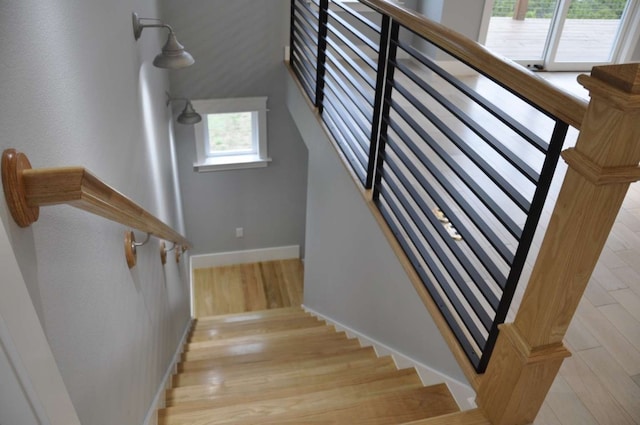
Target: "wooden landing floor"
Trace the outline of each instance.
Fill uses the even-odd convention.
[[[193,275],[194,309],[195,317],[202,317],[223,314],[237,313],[294,306],[298,307],[302,304],[303,282],[303,265],[299,259],[286,260],[234,265],[203,269],[195,269]]]

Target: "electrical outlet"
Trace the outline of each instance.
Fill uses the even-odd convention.
[[[243,238],[244,234],[243,228],[241,227],[237,228],[236,229],[236,238]]]

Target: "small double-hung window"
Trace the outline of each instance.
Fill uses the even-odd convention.
[[[200,172],[247,168],[265,167],[270,160],[267,154],[267,97],[261,97],[248,98],[217,99],[205,100],[195,100],[191,103],[202,116],[203,120],[194,126],[196,139],[197,161],[194,165],[194,169]]]

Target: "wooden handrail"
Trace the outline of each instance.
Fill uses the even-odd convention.
[[[411,30],[455,57],[509,88],[540,108],[555,116],[575,128],[580,130],[587,106],[587,102],[568,93],[558,88],[532,72],[504,58],[499,57],[478,43],[460,34],[413,11],[409,10],[385,0],[359,0],[364,4],[379,12],[389,16],[403,26]]]
[[[8,206],[13,218],[20,227],[27,227],[38,219],[39,207],[48,205],[67,204],[174,243],[186,249],[190,247],[190,243],[185,237],[125,196],[100,180],[83,167],[69,167],[32,169],[27,157],[14,149],[6,149],[2,156],[2,177],[3,187]]]

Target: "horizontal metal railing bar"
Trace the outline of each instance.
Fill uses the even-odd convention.
[[[325,91],[325,105],[329,104],[338,115],[338,117],[344,124],[349,131],[351,136],[366,153],[369,149],[368,139],[366,130],[362,129],[352,114],[345,108],[340,99],[338,94],[333,91],[333,88],[329,88],[330,94],[338,101],[333,103],[331,96],[327,96],[327,91]],[[368,160],[365,152],[365,159],[368,163]]]
[[[319,12],[314,10],[309,6],[308,2],[302,1],[296,1],[294,6],[297,11],[301,14],[306,16],[303,10],[304,9],[310,16],[316,20],[316,24],[310,23],[311,28],[317,28],[317,21],[319,21]],[[318,3],[313,3],[315,4],[319,7]],[[303,9],[302,9],[298,6],[302,6]]]
[[[349,130],[352,130],[335,108],[333,104],[328,101],[325,105],[325,111],[323,111],[323,117],[327,112],[335,127],[340,131],[340,135],[344,144],[348,145],[354,156],[366,171],[368,160],[366,156],[367,149],[363,148],[362,144],[354,134]]]
[[[386,141],[387,145],[402,162],[405,167],[410,171],[413,176],[432,199],[453,225],[466,243],[488,272],[501,289],[504,287],[508,277],[500,270],[494,259],[489,256],[473,234],[467,228],[467,227],[459,218],[444,199],[417,168],[399,148],[391,136],[387,136]],[[443,187],[446,192],[451,196],[472,222],[487,239],[492,246],[490,239],[492,238],[498,240],[498,236],[493,233],[490,228],[467,202],[461,197],[455,198],[460,195],[449,182],[444,182]],[[387,155],[384,160],[394,168],[398,168],[394,161]],[[504,254],[513,256],[503,244]],[[470,214],[465,213],[468,210]],[[503,258],[509,264],[511,263]]]
[[[441,296],[437,291],[434,284],[421,266],[416,256],[410,248],[406,240],[400,236],[400,231],[391,218],[391,214],[381,202],[377,201],[376,203],[380,212],[392,231],[396,236],[398,242],[421,279],[425,287],[442,314],[445,320],[454,334],[460,345],[467,355],[471,363],[476,367],[479,361],[479,357],[471,343],[455,318],[444,302]]]
[[[327,27],[329,31],[327,38],[329,40],[331,39],[330,34],[336,37],[346,46],[361,60],[367,65],[375,72],[377,69],[377,65],[375,61],[367,56],[368,55],[364,52],[333,25],[327,22]]]
[[[489,331],[493,323],[493,319],[482,305],[463,276],[458,272],[458,268],[453,262],[434,236],[433,232],[429,230],[415,209],[410,205],[405,196],[402,196],[400,188],[389,178],[385,176],[392,173],[402,184],[404,189],[411,193],[411,199],[416,203],[442,241],[471,278],[472,281],[490,305],[494,314],[500,301],[484,281],[477,270],[454,244],[456,243],[447,232],[442,224],[433,215],[420,199],[415,191],[398,170],[391,167],[385,167],[384,174],[380,188],[380,193],[384,198],[387,190],[385,186],[389,188],[391,193],[399,200],[402,207],[409,215],[436,256],[484,326],[486,331]]]
[[[359,13],[351,8],[347,6],[343,3],[338,1],[331,1],[330,4],[338,7],[371,29],[379,34],[381,31],[381,27],[372,22],[371,20],[367,19]]]
[[[425,153],[401,130],[396,132],[402,141],[425,167],[433,174],[443,188],[484,236],[489,243],[506,263],[510,266],[513,260],[513,254],[502,241],[502,240],[476,211],[476,208],[470,205],[465,198],[448,179],[445,179]],[[399,145],[390,134],[385,139],[388,148],[392,148],[396,154],[408,168],[413,168],[415,171],[414,175],[428,192],[432,199],[438,203],[438,207],[442,210],[466,241],[475,240],[464,224],[458,219],[457,215],[437,193],[424,177],[411,162],[407,156],[399,149]],[[496,281],[503,287],[507,277],[499,278],[503,273],[493,272],[491,268],[489,270]],[[484,249],[474,250],[474,252],[479,258]],[[482,260],[485,266],[493,263]]]
[[[340,133],[330,114],[324,111],[322,116],[323,120],[329,131],[335,140],[351,169],[360,181],[364,184],[366,177],[366,170],[354,152],[352,147],[344,139]]]
[[[309,45],[304,42],[309,40],[308,35],[303,32],[300,32],[297,26],[294,26],[293,33],[293,50],[298,52],[302,52],[304,56],[315,71],[317,64],[317,46],[313,45],[316,51],[310,49]]]
[[[546,153],[548,147],[548,143],[512,117],[490,101],[460,81],[452,75],[440,67],[415,48],[401,42],[397,45],[453,86],[455,87],[498,119],[523,138],[528,141],[541,152]],[[533,105],[531,106],[537,109],[538,108]],[[540,111],[548,115],[547,113]]]
[[[295,14],[294,15],[294,27],[303,32],[307,35],[313,46],[317,46],[317,37],[318,39],[317,27],[319,26],[318,22],[311,22],[307,16],[304,13],[300,12]]]
[[[372,123],[359,113],[359,110],[353,108],[354,102],[348,97],[349,93],[346,91],[349,89],[343,86],[339,88],[335,86],[330,79],[325,79],[325,84],[336,99],[337,98],[341,105],[342,112],[349,115],[352,119],[357,124],[363,135],[366,135],[370,134]],[[346,96],[342,95],[342,90],[348,95]],[[328,92],[325,88],[325,94]],[[366,137],[367,141],[370,138]]]
[[[360,31],[347,22],[346,20],[337,15],[337,13],[329,9],[328,14],[332,18],[347,30],[370,48],[377,53],[379,52],[379,46],[367,37]]]
[[[361,78],[375,91],[375,80],[366,73],[361,68],[354,60],[345,53],[343,49],[339,46],[329,37],[327,40],[328,45],[331,46],[342,59],[351,66],[351,67],[358,75]],[[328,56],[330,52],[328,50],[326,55]]]
[[[318,35],[317,32],[311,31],[308,26],[304,24],[304,22],[300,19],[299,15],[294,15],[294,30],[300,34],[307,37],[302,37],[308,41],[311,46],[317,47],[317,39]]]
[[[292,60],[292,68],[295,73],[298,77],[298,79],[301,83],[310,100],[315,104],[315,90],[311,87],[315,87],[315,83],[311,84],[306,78],[310,78],[302,73],[301,70],[304,69],[300,64],[296,56],[295,51],[293,56],[291,56]]]
[[[491,52],[487,48],[457,32],[452,30],[413,11],[386,0],[358,0],[363,4],[381,13],[389,16],[395,21],[479,72],[543,110],[574,127],[580,129],[586,110],[587,102],[556,87],[530,71],[510,61],[504,59]]]
[[[487,130],[471,117],[450,101],[422,79],[405,65],[394,61],[394,66],[429,94],[433,98],[463,123],[497,152],[502,157],[525,176],[532,183],[537,184],[539,173],[514,153],[505,146]]]
[[[300,71],[308,81],[307,82],[310,87],[315,87],[315,74],[316,76],[315,70],[311,68],[307,61],[304,60],[304,58],[299,57],[299,52],[297,49],[294,53],[294,58],[297,63],[301,66]]]
[[[469,159],[475,164],[482,173],[486,176],[525,213],[528,213],[530,206],[530,201],[523,196],[512,184],[495,169],[477,152],[462,138],[421,102],[398,81],[393,81],[394,88],[407,100],[445,136],[451,142]],[[515,236],[519,237],[520,228],[516,225],[513,229],[516,230]],[[515,225],[515,223],[506,222],[505,225]],[[505,212],[504,217],[508,217]],[[393,109],[399,113],[396,108]]]
[[[342,75],[343,75],[368,103],[372,108],[374,105],[374,101],[373,92],[370,90],[368,90],[364,87],[360,83],[335,57],[329,50],[326,54],[328,59],[326,66],[325,67],[334,77],[334,72],[332,72],[332,66],[339,70]]]
[[[354,104],[362,114],[369,123],[373,113],[373,105],[368,104],[365,102],[360,102],[358,96],[353,92],[352,87],[346,82],[335,72],[331,66],[331,64],[327,64],[325,68],[329,77],[336,81],[338,85],[351,101],[352,106]],[[329,81],[328,77],[325,81]]]
[[[400,222],[411,243],[420,254],[420,256],[437,282],[451,304],[475,342],[480,348],[484,347],[486,339],[466,308],[451,287],[447,284],[440,284],[443,282],[448,282],[433,259],[421,244],[416,244],[416,235],[406,218],[400,212],[394,201],[388,197],[383,197],[384,201],[386,202],[396,220]],[[396,236],[400,239],[404,239],[399,235]],[[413,267],[420,267],[419,263]]]
[[[396,102],[392,101],[392,109],[402,117],[402,118],[420,137],[462,181],[477,197],[488,209],[494,216],[509,232],[518,241],[522,230],[500,206],[460,164],[434,139]],[[402,132],[406,136],[402,129],[394,121],[390,121],[390,125],[396,133]]]

